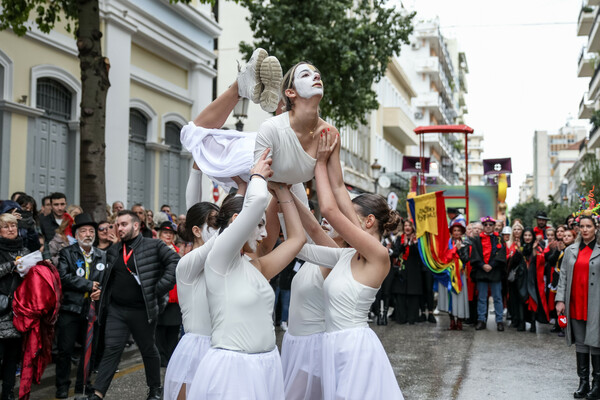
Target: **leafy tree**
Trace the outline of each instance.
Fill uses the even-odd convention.
[[[0,30],[11,29],[16,35],[23,36],[27,31],[27,23],[32,16],[35,24],[42,32],[49,33],[57,22],[61,22],[61,14],[66,18],[67,30],[74,33],[77,46],[81,72],[82,93],[80,127],[81,134],[80,159],[80,189],[81,205],[85,211],[91,212],[96,220],[106,219],[105,146],[105,111],[107,92],[110,86],[109,75],[110,61],[102,55],[99,7],[98,0],[1,0],[0,21]],[[188,3],[192,0],[169,0],[173,3],[179,2]],[[205,3],[211,0],[199,0]]]
[[[574,210],[574,207],[564,204],[555,204],[549,211],[548,216],[553,227],[556,227],[560,225],[564,225],[565,222],[568,216],[571,215]]]
[[[513,222],[517,219],[521,220],[522,224],[526,227],[532,227],[536,226],[536,222],[535,217],[538,211],[547,211],[545,204],[536,198],[535,198],[530,201],[525,203],[519,203],[512,208],[510,212],[511,220]]]
[[[577,194],[586,197],[593,188],[594,198],[596,202],[600,201],[600,162],[596,157],[594,153],[588,153],[583,156],[581,161],[582,165],[582,172],[576,180],[578,188],[581,188],[581,192]]]
[[[259,0],[240,0],[250,11],[249,23],[255,38],[254,44],[243,42],[240,46],[242,52],[249,56],[255,47],[263,47],[279,59],[284,69],[289,68],[303,60],[311,61],[322,72],[325,89],[325,97],[321,104],[321,110],[324,117],[330,117],[338,124],[356,127],[359,122],[366,124],[366,113],[379,107],[373,83],[379,81],[384,75],[391,57],[399,53],[403,43],[409,43],[408,38],[413,29],[411,23],[414,13],[400,12],[387,6],[385,0],[327,0],[317,1],[273,0],[266,2]]]

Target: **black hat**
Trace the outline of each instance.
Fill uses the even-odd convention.
[[[165,222],[162,222],[159,228],[159,230],[167,230],[173,232],[175,232],[175,230],[172,222],[168,221],[163,221]]]
[[[74,218],[74,222],[71,229],[74,235],[76,231],[80,227],[88,225],[94,227],[94,229],[97,229],[98,225],[93,219],[90,214],[86,213],[81,213],[83,214],[76,215]]]
[[[546,220],[550,220],[550,218],[548,218],[546,212],[544,211],[538,211],[536,217],[534,218],[539,219]]]
[[[459,210],[456,208],[452,207],[448,207],[447,209],[447,213],[459,214]]]

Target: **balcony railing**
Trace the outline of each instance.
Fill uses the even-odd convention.
[[[400,151],[389,142],[379,136],[375,136],[374,150],[380,164],[385,168],[387,173],[393,173],[402,171],[402,159],[403,155],[401,151]]]
[[[403,112],[407,115],[412,122],[416,125],[416,122],[414,118],[414,110],[387,77],[383,77],[377,86],[377,92],[378,100],[383,107],[396,107],[401,108]]]
[[[591,130],[590,129],[589,140],[591,141],[594,136],[597,132],[599,128],[598,126],[593,126]]]

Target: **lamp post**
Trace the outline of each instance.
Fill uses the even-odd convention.
[[[374,193],[377,194],[378,190],[378,183],[381,173],[382,166],[378,163],[377,159],[376,158],[371,166],[372,176],[375,182],[374,181],[375,186],[375,190]]]
[[[248,114],[248,110],[249,100],[246,98],[241,98],[234,108],[233,112],[233,116],[238,120],[235,125],[237,131],[243,131],[244,126],[243,119],[247,118]]]

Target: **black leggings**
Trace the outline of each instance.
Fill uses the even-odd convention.
[[[435,307],[434,303],[433,280],[433,275],[431,271],[427,270],[422,270],[422,277],[423,293],[420,297],[420,308],[423,313],[427,310],[433,312]]]
[[[2,392],[7,393],[12,392],[16,381],[16,372],[18,363],[21,361],[21,356],[22,338],[14,338],[12,339],[0,339],[0,350],[2,358]]]

